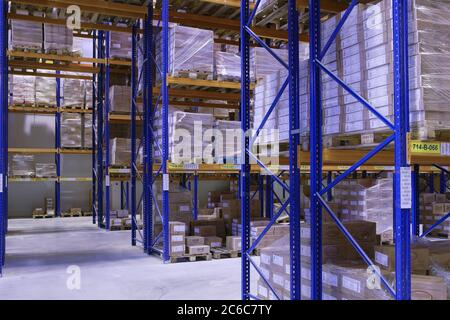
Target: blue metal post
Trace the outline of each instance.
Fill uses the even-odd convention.
[[[290,254],[291,268],[290,272],[291,278],[291,300],[300,300],[301,296],[301,267],[300,250],[301,246],[300,242],[300,210],[300,170],[298,166],[298,147],[300,143],[300,117],[299,94],[299,17],[296,0],[288,0],[288,7],[289,60],[289,78],[290,136],[289,158],[290,164],[290,180],[289,184],[290,204]]]
[[[249,300],[250,286],[250,263],[247,251],[250,246],[250,160],[248,152],[250,144],[250,140],[247,133],[250,128],[250,111],[251,107],[250,102],[250,49],[249,34],[246,30],[247,22],[249,19],[249,0],[241,0],[240,30],[241,48],[241,110],[240,114],[241,120],[241,128],[243,133],[242,142],[242,152],[240,180],[241,215],[242,233],[242,286],[242,300]]]
[[[193,218],[195,222],[198,218],[198,180],[199,178],[197,173],[194,174],[193,185],[194,185],[193,192]]]
[[[408,63],[408,0],[393,0],[393,36],[394,58],[394,104],[395,126],[395,162],[394,185],[394,233],[396,257],[396,300],[408,300],[411,298],[410,251],[410,208],[406,208],[402,203],[402,187],[401,170],[411,170],[407,160],[407,132],[409,124],[409,94]]]
[[[60,217],[61,215],[60,195],[61,187],[60,181],[61,173],[61,155],[60,151],[61,147],[61,115],[60,111],[61,105],[61,78],[57,77],[56,80],[56,97],[57,111],[55,117],[55,146],[56,152],[55,156],[56,172],[57,179],[55,182],[55,213],[56,217]],[[56,71],[57,75],[59,75],[61,71]]]
[[[132,246],[136,246],[136,234],[137,230],[136,219],[136,212],[137,208],[136,201],[136,194],[137,164],[136,157],[137,159],[136,148],[136,128],[137,124],[136,121],[137,109],[136,102],[138,89],[137,78],[138,80],[137,71],[137,29],[135,25],[133,25],[132,30],[132,56],[131,79],[131,149],[131,161],[130,165],[131,181],[131,205],[132,229]]]
[[[412,235],[419,236],[420,234],[420,204],[419,195],[420,191],[419,188],[419,184],[420,166],[418,165],[414,165],[414,170],[412,174],[412,187],[413,197],[411,217],[412,219]]]
[[[97,203],[96,205],[97,195],[96,191],[97,185],[97,162],[96,158],[97,130],[97,95],[96,74],[93,74],[92,83],[92,145],[92,214],[93,224],[96,224],[97,216]],[[97,32],[93,30],[93,58],[97,58],[97,43],[96,45],[97,37]],[[95,67],[98,67],[97,63]]]
[[[124,183],[122,180],[120,183],[120,207],[122,211],[124,208]]]
[[[433,172],[429,173],[428,180],[428,184],[430,194],[431,193],[435,193],[434,180],[435,177]]]
[[[110,192],[111,186],[109,170],[110,168],[110,128],[109,124],[110,104],[109,94],[110,90],[110,65],[109,61],[110,57],[110,42],[111,36],[109,31],[106,32],[105,45],[105,53],[106,61],[105,72],[104,95],[105,99],[104,103],[105,107],[104,122],[104,143],[105,159],[104,169],[106,174],[105,179],[105,229],[108,230],[110,229]]]
[[[104,103],[104,92],[105,88],[103,78],[104,80],[104,74],[105,68],[104,64],[99,64],[99,72],[97,78],[97,124],[96,128],[97,132],[97,198],[97,216],[98,214],[97,222],[100,228],[103,224],[103,191],[104,193],[103,184],[104,175],[103,164],[103,143],[104,135],[103,137],[104,123]],[[98,31],[97,52],[97,56],[100,60],[104,58],[104,35],[103,31]]]
[[[310,209],[311,217],[311,300],[322,300],[322,210],[321,205],[317,197],[318,192],[322,189],[322,123],[321,78],[320,71],[316,61],[319,59],[321,50],[321,26],[320,21],[321,17],[320,6],[320,0],[309,0],[309,7],[310,53],[310,145],[311,184],[311,205]]]
[[[266,179],[266,186],[265,207],[265,211],[266,217],[271,218],[273,217],[273,206],[274,202],[273,187],[273,180],[271,176],[267,174]]]
[[[331,184],[332,182],[332,173],[330,170],[327,174],[327,185]],[[330,189],[327,193],[327,201],[332,201],[332,190]]]
[[[7,204],[7,155],[8,143],[7,139],[8,105],[8,90],[8,75],[7,46],[8,23],[7,19],[8,2],[4,1],[0,7],[0,30],[2,30],[2,35],[0,38],[0,70],[1,74],[0,83],[0,91],[2,95],[0,103],[0,124],[2,128],[0,131],[0,274],[1,276],[5,260],[5,245],[6,223],[8,207]]]
[[[153,220],[152,222],[153,209],[153,137],[151,129],[153,125],[153,77],[151,59],[152,54],[153,34],[153,6],[150,2],[147,9],[147,16],[144,22],[144,76],[143,97],[144,104],[143,108],[144,116],[144,150],[143,195],[144,250],[149,254],[152,254],[153,232]]]
[[[441,170],[440,175],[440,193],[442,194],[446,193],[447,185],[447,181],[446,174],[445,172]]]
[[[170,258],[169,251],[169,176],[167,164],[169,157],[169,125],[168,121],[169,115],[169,96],[167,78],[169,74],[169,0],[162,0],[162,43],[163,41],[162,50],[162,61],[163,65],[162,70],[162,82],[161,86],[162,94],[162,160],[163,188],[162,195],[163,237],[163,259],[166,263]]]

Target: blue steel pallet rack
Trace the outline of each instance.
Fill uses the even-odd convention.
[[[322,47],[321,40],[321,11],[320,0],[309,0],[310,57],[310,134],[311,210],[311,298],[317,300],[322,299],[322,208],[324,208],[368,265],[374,264],[328,206],[323,196],[339,183],[357,170],[391,143],[395,141],[394,200],[394,231],[396,255],[396,273],[395,292],[382,276],[382,282],[387,290],[397,299],[410,299],[410,227],[409,214],[411,207],[402,202],[402,185],[410,176],[411,171],[407,160],[409,123],[408,56],[408,39],[404,35],[408,34],[407,15],[407,0],[393,0],[394,44],[395,123],[393,124],[383,117],[366,101],[324,66],[321,61],[358,1],[352,1],[328,42]],[[321,80],[320,72],[325,72],[335,81],[393,130],[394,134],[332,181],[324,188],[322,187],[323,169]],[[290,188],[291,272],[291,299],[300,299],[300,267],[299,206],[300,196],[298,188],[299,181],[297,159],[299,129],[298,124],[298,46],[298,13],[295,1],[289,1],[288,22],[289,44],[289,65],[285,65],[251,30],[250,26],[260,1],[256,2],[255,8],[250,13],[248,0],[241,0],[241,20],[242,98],[241,105],[242,129],[249,129],[250,104],[249,85],[250,78],[249,69],[249,37],[251,36],[289,70],[290,108],[290,169],[291,179]],[[249,188],[248,181],[250,150],[249,140],[245,138],[243,151],[246,155],[242,170],[241,186],[242,206],[242,299],[256,298],[250,291],[250,262],[254,267],[278,299],[277,294],[265,277],[249,256],[250,250],[255,247],[255,243],[249,248]],[[276,99],[265,118],[267,118],[277,103]],[[272,175],[276,182],[282,183]]]

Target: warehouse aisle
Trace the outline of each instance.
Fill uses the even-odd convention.
[[[65,218],[59,219],[31,220],[33,219],[10,220],[10,232],[7,238],[7,254],[4,275],[0,280],[0,296],[4,299],[240,299],[240,259],[226,259],[192,263],[162,264],[160,258],[144,256],[140,248],[131,248],[129,231],[121,232],[105,232],[92,225],[91,218]],[[73,272],[81,271],[80,289],[72,289],[75,284],[73,274],[68,274],[68,269]]]

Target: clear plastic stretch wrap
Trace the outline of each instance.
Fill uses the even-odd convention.
[[[131,87],[127,86],[119,86],[115,85],[110,88],[110,111],[113,112],[117,112],[128,113],[130,112],[131,98]]]
[[[215,69],[215,73],[217,80],[222,81],[240,81],[241,77],[241,58],[238,54],[230,52],[225,52],[214,50]],[[250,69],[252,82],[254,79],[253,74],[254,70]]]
[[[73,53],[82,57],[91,58],[93,57],[93,48],[92,39],[89,38],[73,37]]]
[[[36,101],[36,105],[52,106],[56,106],[56,78],[40,77],[36,77],[35,89]]]
[[[12,176],[25,176],[30,177],[35,176],[35,159],[33,155],[28,155],[14,154],[13,156],[12,154],[11,165],[11,170]]]
[[[56,165],[52,163],[36,163],[35,167],[36,177],[41,178],[52,177],[56,177],[57,175],[56,169]]]
[[[61,116],[61,146],[64,148],[82,148],[82,118],[81,114],[71,113],[63,113]]]
[[[204,156],[206,155],[209,161],[213,161],[214,148],[213,147],[213,136],[214,118],[212,114],[189,113],[173,107],[169,107],[169,152],[171,161],[175,163],[201,163]],[[162,139],[162,125],[161,112],[159,109],[155,115],[155,133],[157,139]],[[155,148],[155,157],[161,159],[160,149]]]
[[[83,143],[83,147],[86,148],[92,148],[92,131],[93,133],[92,127],[93,123],[92,122],[92,114],[86,114],[88,113],[84,114],[83,123],[84,128]]]
[[[235,121],[217,120],[215,123],[215,136],[214,141],[216,142],[214,155],[217,163],[225,163],[238,164],[240,163],[241,147],[241,121]],[[221,139],[221,143],[217,142]]]
[[[353,221],[362,220],[375,222],[377,225],[377,234],[381,234],[383,238],[387,241],[392,238],[393,222],[393,211],[392,206],[387,206],[386,203],[392,203],[393,199],[393,186],[392,179],[358,179],[354,180],[345,180],[335,187],[334,194],[336,203],[340,205],[340,215],[342,221]]]
[[[10,97],[10,103],[13,105],[34,105],[36,102],[35,91],[36,81],[36,77],[32,76],[9,75]]]
[[[180,76],[180,74],[187,73],[190,77],[194,77],[198,73],[210,75],[212,76],[214,67],[214,35],[213,31],[194,28],[181,26],[172,26],[169,35],[169,73],[173,76]],[[162,45],[161,33],[159,33],[157,43],[158,47]],[[161,65],[161,55],[158,53],[157,58],[158,65]],[[160,75],[157,71],[157,76],[160,77]],[[156,51],[161,53],[161,50]]]
[[[93,84],[91,80],[85,80],[84,87],[85,85],[85,107],[91,109],[92,109],[93,101]]]
[[[445,281],[447,285],[447,293],[449,298],[450,296],[450,253],[446,253],[432,254],[431,257],[431,275],[443,278]],[[445,248],[448,250],[448,247]]]
[[[70,79],[66,78],[62,80],[63,86],[62,95],[63,93],[62,106],[65,107],[77,107],[81,108],[84,107],[85,99],[85,80],[75,79]]]
[[[127,59],[131,59],[132,53],[131,54],[132,48],[132,39],[130,34],[121,32],[111,32],[111,45],[110,54],[112,58]]]
[[[11,25],[10,38],[10,47],[13,49],[29,49],[41,51],[42,50],[43,36],[42,23],[30,21],[25,21],[13,19],[14,20],[10,20]],[[22,13],[17,11],[18,14],[27,14],[26,12]]]
[[[110,143],[110,147],[111,165],[130,165],[131,161],[131,139],[117,138],[113,138]],[[139,146],[140,144],[140,139],[136,139],[136,145]]]
[[[250,64],[253,69],[253,74],[257,81],[269,75],[271,75],[282,70],[286,68],[271,55],[265,48],[260,47],[251,48],[250,55]],[[289,59],[288,50],[282,49],[272,49],[275,54],[283,61],[288,64]]]
[[[44,48],[46,52],[51,52],[53,51],[67,53],[71,53],[73,49],[73,30],[68,29],[65,25],[44,24]]]

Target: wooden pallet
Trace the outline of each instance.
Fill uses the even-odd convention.
[[[81,213],[77,213],[63,212],[65,213],[61,213],[61,217],[65,218],[68,217],[81,217],[84,215]]]
[[[93,213],[91,212],[82,212],[82,215],[85,217],[89,216],[93,216]]]
[[[211,248],[212,257],[215,259],[216,259],[237,258],[241,256],[241,252],[239,251],[235,251],[229,250],[225,248]]]
[[[212,254],[210,253],[206,254],[194,255],[186,255],[170,257],[170,263],[188,262],[205,261],[210,261],[212,258]]]
[[[43,214],[45,215],[32,215],[33,219],[43,219],[54,218],[54,215],[49,215]]]
[[[179,71],[181,70],[174,72],[173,76],[176,78],[185,78],[203,80],[213,80],[214,78],[213,73],[211,72],[197,71],[188,71],[190,70],[183,71]]]

